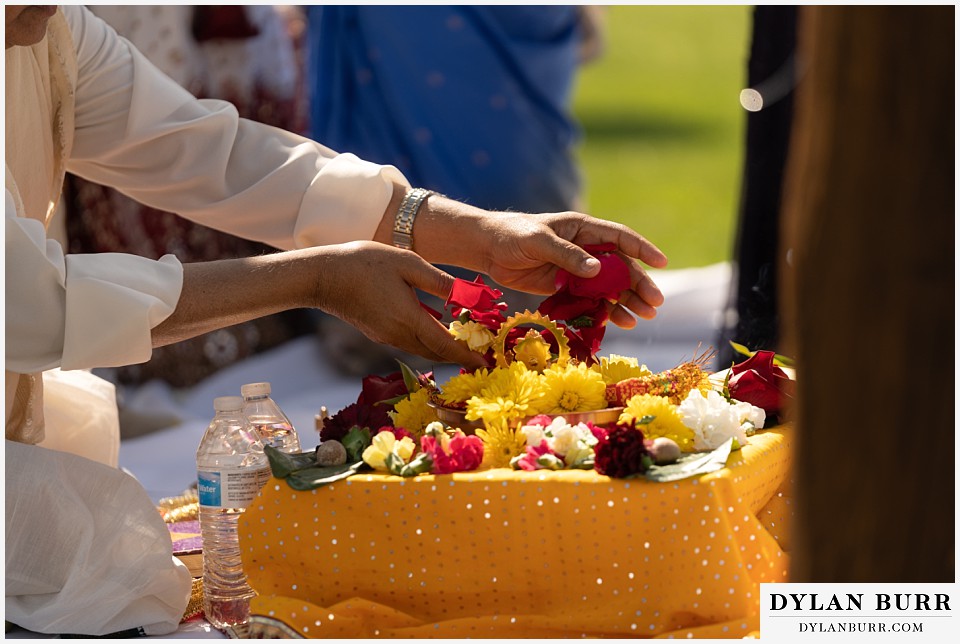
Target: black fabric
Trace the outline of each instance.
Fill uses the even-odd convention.
[[[745,162],[741,190],[741,200],[734,254],[737,271],[730,307],[737,310],[738,322],[723,329],[718,345],[718,367],[723,368],[742,359],[733,352],[728,341],[733,340],[753,349],[777,350],[778,330],[777,264],[782,254],[778,244],[781,191],[789,143],[797,69],[794,57],[798,8],[794,6],[758,6],[753,9],[751,46],[748,67],[748,86],[755,88],[771,84],[784,88],[785,93],[771,92],[762,111],[747,113]]]

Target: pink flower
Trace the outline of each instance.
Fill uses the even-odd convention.
[[[609,431],[608,427],[594,425],[592,422],[587,422],[586,425],[596,439],[600,442],[607,440]]]
[[[421,437],[421,450],[430,456],[433,462],[432,474],[447,474],[458,472],[472,471],[479,467],[483,458],[483,444],[480,438],[476,436],[468,436],[459,430],[451,437],[438,436],[429,434]]]
[[[786,399],[792,399],[795,388],[794,383],[783,370],[773,364],[775,354],[771,351],[758,351],[747,360],[732,367],[728,386],[730,395],[733,399],[748,403],[761,408],[769,415],[780,415]]]
[[[558,457],[549,446],[546,440],[542,440],[540,444],[536,446],[527,446],[525,454],[516,461],[516,466],[520,469],[527,471],[534,471],[542,469],[538,462],[540,457],[549,454]]]
[[[539,414],[528,419],[523,422],[523,425],[528,426],[537,426],[546,427],[550,425],[553,421],[553,417],[543,414]]]

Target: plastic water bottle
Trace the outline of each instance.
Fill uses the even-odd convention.
[[[209,622],[219,629],[246,623],[249,617],[249,601],[255,595],[242,568],[237,529],[239,515],[248,507],[270,476],[270,468],[258,435],[243,415],[244,398],[237,396],[217,397],[214,401],[215,415],[205,433],[197,451],[198,491],[200,510],[199,515],[203,545],[204,614]]]
[[[241,387],[241,393],[245,401],[244,413],[251,424],[258,432],[264,445],[269,445],[284,453],[300,453],[301,448],[298,436],[294,427],[289,419],[271,397],[271,386],[269,382],[248,383]]]

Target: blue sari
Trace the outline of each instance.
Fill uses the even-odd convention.
[[[547,212],[571,209],[580,190],[580,178],[572,152],[580,132],[569,111],[580,39],[577,6],[328,6],[309,6],[308,65],[312,137],[339,152],[352,152],[368,160],[397,166],[411,182],[487,209]]]

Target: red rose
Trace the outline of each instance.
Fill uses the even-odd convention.
[[[577,296],[572,295],[565,291],[559,291],[544,300],[538,308],[538,312],[549,317],[555,321],[570,321],[580,318],[590,318],[592,326],[598,319],[606,320],[608,313],[606,300],[602,299]]]
[[[408,393],[401,371],[397,371],[384,377],[373,375],[366,376],[362,382],[362,390],[357,400],[358,405],[373,405],[378,402],[391,399]]]
[[[445,304],[446,309],[452,305],[471,310],[488,311],[494,308],[497,300],[502,296],[502,291],[485,285],[481,276],[478,275],[473,282],[457,278],[455,280]]]
[[[728,385],[730,395],[733,399],[748,403],[761,408],[769,415],[780,415],[785,399],[791,399],[794,391],[794,383],[783,370],[773,364],[775,354],[771,351],[758,351],[747,360],[732,367]]]
[[[618,425],[609,431],[605,439],[600,440],[595,449],[595,468],[598,473],[616,478],[622,478],[635,474],[645,472],[652,458],[645,444],[643,432],[633,428]]]

